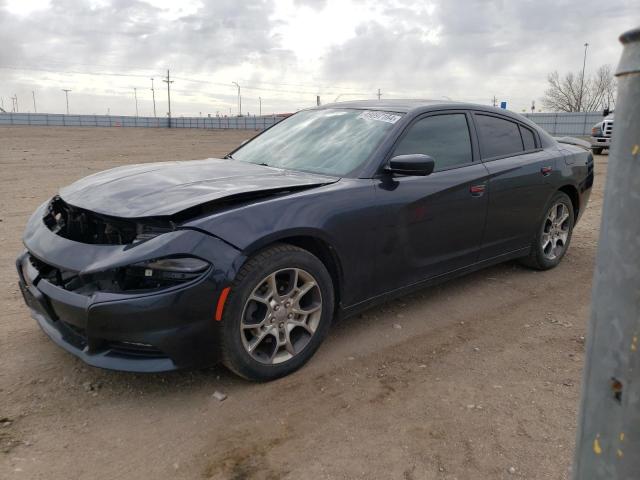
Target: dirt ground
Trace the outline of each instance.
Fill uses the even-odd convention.
[[[589,308],[592,273],[600,219],[607,155],[596,158],[596,182],[588,209],[574,233],[571,249],[558,269],[537,273],[510,263],[494,267],[370,310],[360,317],[338,323],[314,359],[298,373],[270,384],[253,384],[238,379],[223,368],[146,375],[111,372],[88,367],[49,341],[30,317],[18,290],[14,259],[21,249],[21,231],[30,213],[60,187],[93,172],[122,164],[166,160],[203,158],[222,155],[255,132],[190,130],[0,127],[0,478],[5,479],[393,479],[560,479],[569,478],[584,353],[584,335]],[[211,396],[217,390],[229,396],[222,403]]]

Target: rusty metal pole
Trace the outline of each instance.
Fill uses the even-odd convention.
[[[609,171],[605,187],[605,196],[594,280],[591,317],[589,325],[586,359],[573,472],[573,480],[640,480],[640,27],[624,34],[619,38],[625,47],[616,73],[618,80],[618,99],[616,105],[615,124],[608,166]]]

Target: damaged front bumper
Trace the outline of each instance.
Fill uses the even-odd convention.
[[[28,223],[24,237],[26,249],[16,260],[21,291],[33,317],[48,336],[61,347],[93,366],[110,369],[143,372],[159,372],[178,368],[211,365],[218,360],[216,330],[214,315],[220,291],[230,283],[244,259],[239,251],[216,237],[195,230],[185,229],[162,234],[139,243],[120,245],[100,245],[77,242],[57,235],[43,223],[46,203],[36,211]],[[210,265],[201,275],[179,284],[159,288],[127,291],[104,287],[105,272],[115,272],[122,268],[155,259],[178,256],[192,256],[205,260]],[[68,277],[80,279],[72,282],[57,281]]]

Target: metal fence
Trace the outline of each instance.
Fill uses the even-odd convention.
[[[169,118],[94,115],[37,114],[23,113],[0,113],[0,125],[31,125],[101,127],[133,127],[168,128]],[[581,136],[590,134],[592,126],[603,118],[601,112],[579,112],[577,113],[527,113],[523,115],[539,125],[552,135],[576,135]],[[236,129],[245,129],[260,130],[270,127],[284,118],[270,115],[260,117],[177,117],[171,118],[171,128]]]
[[[62,114],[0,113],[0,126],[5,125],[61,126],[92,127],[132,127],[155,128],[167,128],[169,124],[169,118],[96,115],[68,115]],[[272,116],[264,116],[260,117],[179,117],[171,118],[171,128],[233,129],[246,129],[261,130],[269,127],[283,119],[282,117]]]
[[[592,126],[603,119],[602,112],[580,112],[566,113],[562,112],[560,113],[527,113],[522,114],[541,127],[553,136],[560,135],[579,136],[590,135]]]

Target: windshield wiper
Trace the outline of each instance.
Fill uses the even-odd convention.
[[[228,159],[237,160],[231,155],[233,154],[228,154],[224,156],[223,159]],[[270,166],[266,163],[262,162],[263,163],[257,163],[257,165],[269,167]],[[241,159],[240,161],[242,161]]]

